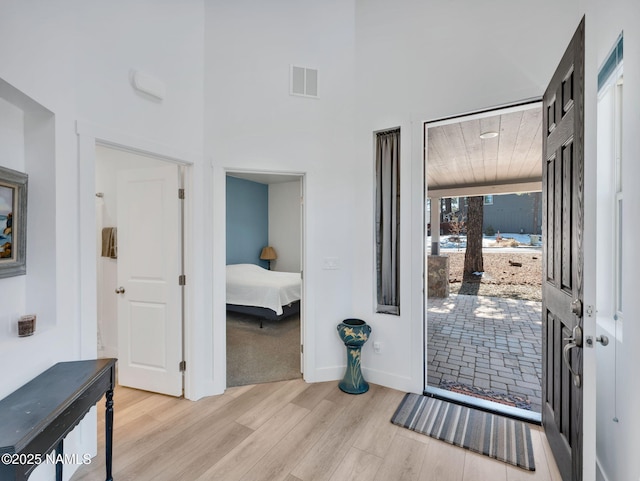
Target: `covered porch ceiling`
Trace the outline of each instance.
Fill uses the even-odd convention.
[[[542,187],[542,110],[540,101],[531,104],[425,124],[425,133],[427,156],[427,180],[428,198],[438,198],[540,191]]]

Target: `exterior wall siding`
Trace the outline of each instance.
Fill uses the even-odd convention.
[[[499,195],[493,195],[493,205],[484,205],[483,226],[483,232],[486,233],[488,228],[492,227],[495,232],[510,233],[541,234],[542,208],[541,196],[539,192],[534,193]]]

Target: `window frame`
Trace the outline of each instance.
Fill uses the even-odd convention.
[[[400,181],[401,141],[401,131],[400,127],[374,132],[374,176],[375,180],[374,197],[374,236],[375,258],[374,263],[376,275],[376,313],[400,316],[400,300],[401,296],[400,287],[400,257],[401,185]],[[384,136],[392,136],[397,135],[394,140],[396,157],[391,161],[389,183],[386,188],[391,190],[389,199],[395,199],[395,204],[392,200],[391,207],[386,206],[386,212],[395,209],[395,216],[388,227],[391,238],[391,251],[386,253],[386,259],[390,259],[390,266],[383,261],[384,255],[382,249],[386,248],[383,241],[384,237],[382,221],[384,205],[381,176],[381,148],[380,139]]]

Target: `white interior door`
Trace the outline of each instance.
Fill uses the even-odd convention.
[[[181,273],[181,201],[178,196],[179,182],[178,166],[170,165],[161,167],[120,171],[118,175],[117,200],[118,254],[118,284],[116,288],[118,301],[119,385],[177,396],[182,395],[183,384],[180,364],[183,358],[182,347],[182,287],[178,284]]]

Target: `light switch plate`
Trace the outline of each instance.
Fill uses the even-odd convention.
[[[339,258],[335,257],[325,257],[324,260],[323,265],[323,269],[328,270],[335,270],[339,269]]]

